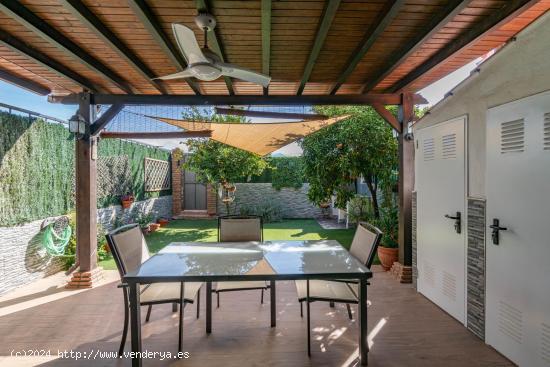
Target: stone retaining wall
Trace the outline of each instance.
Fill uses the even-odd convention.
[[[63,270],[64,264],[62,258],[49,256],[41,244],[42,237],[40,229],[43,219],[12,227],[0,227],[0,295],[10,290]],[[151,213],[156,217],[171,217],[172,205],[172,196],[165,196],[134,203],[132,207]],[[112,223],[118,214],[122,212],[121,206],[113,206],[105,208],[98,209],[98,223],[101,223],[105,230],[110,230]],[[125,210],[124,215],[129,216],[131,210]]]
[[[284,188],[277,190],[273,187],[271,183],[236,183],[236,198],[234,204],[238,214],[240,206],[255,206],[263,203],[272,202],[278,204],[281,208],[283,218],[311,218],[320,217],[322,214],[320,207],[314,205],[308,200],[307,195],[309,188],[309,184],[304,184],[300,189]],[[225,205],[218,199],[218,214],[222,215],[226,214]]]

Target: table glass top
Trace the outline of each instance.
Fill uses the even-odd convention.
[[[298,276],[354,275],[370,277],[371,272],[336,241],[330,240],[320,240],[316,241],[276,241],[256,242],[212,243],[205,242],[201,243],[172,243],[143,263],[137,271],[127,274],[125,279],[147,278],[151,280],[155,278],[161,278],[166,280],[170,278],[201,277],[205,279],[231,280],[229,278],[258,277],[267,276],[273,278]]]

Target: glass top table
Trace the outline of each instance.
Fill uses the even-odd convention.
[[[176,242],[169,245],[143,263],[138,269],[125,275],[124,282],[128,284],[130,293],[132,352],[141,352],[139,297],[139,284],[162,282],[206,282],[206,332],[210,333],[212,329],[212,282],[228,281],[265,280],[270,282],[271,308],[271,326],[276,327],[276,280],[319,279],[347,279],[359,281],[359,344],[361,363],[366,365],[368,349],[367,336],[367,281],[372,275],[371,271],[354,257],[335,240],[317,240],[295,241],[278,240],[261,242]],[[132,361],[134,366],[141,366],[141,353],[136,353]]]

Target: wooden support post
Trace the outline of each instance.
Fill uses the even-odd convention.
[[[67,286],[69,288],[89,288],[100,279],[101,273],[97,266],[97,209],[96,186],[97,160],[97,138],[90,135],[90,126],[93,121],[91,107],[91,94],[82,92],[79,96],[79,114],[86,124],[86,135],[76,141],[76,155],[75,159],[76,169],[76,223],[77,257],[79,268],[73,275],[71,280]]]
[[[399,114],[398,118],[401,125],[401,131],[398,135],[399,175],[398,190],[399,198],[398,202],[399,206],[399,264],[395,265],[400,270],[398,276],[402,282],[410,282],[409,272],[412,262],[412,193],[414,185],[414,144],[412,139],[407,135],[408,129],[408,123],[413,121],[414,117],[414,105],[411,94],[402,94],[402,102],[399,106]]]

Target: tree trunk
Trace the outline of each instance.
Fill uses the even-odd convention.
[[[373,181],[372,177],[366,177],[365,180],[366,183],[372,198],[372,203],[373,207],[374,215],[376,219],[380,219],[380,213],[377,195],[377,189],[373,182]]]

